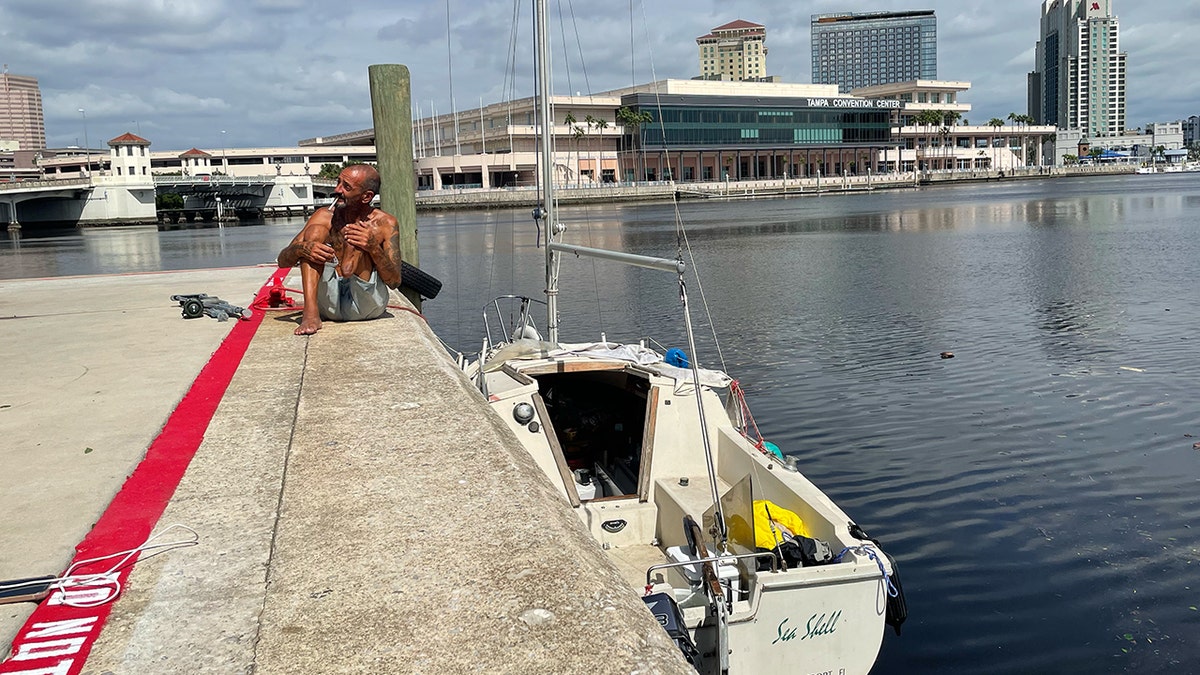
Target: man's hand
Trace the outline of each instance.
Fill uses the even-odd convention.
[[[370,253],[372,249],[381,247],[381,238],[377,227],[373,224],[350,223],[343,228],[342,233],[347,243],[362,251]]]
[[[316,266],[320,266],[335,259],[336,255],[335,250],[329,245],[325,243],[308,241],[294,244],[296,256],[300,259],[306,260]]]

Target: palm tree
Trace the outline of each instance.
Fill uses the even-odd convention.
[[[956,155],[954,148],[949,145],[951,133],[951,127],[956,126],[959,120],[963,118],[961,111],[940,111],[942,116],[942,121],[943,125],[941,131],[943,138],[943,146],[945,149],[946,155],[953,159]],[[951,168],[957,168],[957,162],[955,159],[955,166]]]
[[[585,117],[585,121],[587,133],[590,135],[590,132],[595,122],[595,118],[591,114],[587,114]],[[585,142],[585,145],[588,145],[590,150],[590,142]],[[595,176],[594,174],[599,172],[594,171],[593,178],[593,183]]]
[[[597,158],[596,171],[594,179],[602,183],[603,170],[602,169],[602,161],[604,144],[603,137],[603,132],[609,125],[607,121],[602,118],[593,118],[592,123],[600,133],[600,148],[599,157]]]
[[[1022,121],[1023,116],[1019,114],[1014,112],[1010,112],[1006,119],[1014,123],[1014,125],[1019,127]]]
[[[575,126],[571,127],[576,150],[576,165],[575,170],[577,182],[577,187],[580,187],[581,173],[579,169],[579,140],[585,133],[584,129],[576,124]]]
[[[996,117],[989,119],[988,125],[997,130],[1005,124],[1004,120]],[[995,150],[997,141],[997,137],[993,136],[991,143],[993,151],[993,165],[992,169],[995,169],[997,164],[999,164],[999,159]]]
[[[942,116],[940,112],[932,109],[923,110],[916,116],[915,121],[919,126],[926,127],[926,136],[927,142],[931,135],[930,127],[940,123]],[[920,160],[922,156],[920,138],[919,132],[916,139],[916,170],[920,170]]]
[[[1021,115],[1022,121],[1025,126],[1024,132],[1022,135],[1022,159],[1027,167],[1029,164],[1029,142],[1028,127],[1036,123],[1036,121],[1031,115]]]
[[[576,124],[577,118],[573,115],[573,111],[568,111],[565,116],[564,119],[565,124],[570,128],[574,140],[575,150],[575,170],[578,178],[579,155],[578,150],[578,136]]]
[[[1026,144],[1027,135],[1024,126],[1032,123],[1035,121],[1031,116],[1024,114],[1018,114],[1014,112],[1010,112],[1008,116],[1008,120],[1012,121],[1020,128],[1022,132],[1020,136],[1022,153],[1021,158],[1023,164],[1028,165],[1027,159]]]

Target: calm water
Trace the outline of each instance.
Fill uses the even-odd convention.
[[[911,614],[902,637],[887,636],[875,673],[1199,672],[1200,655],[1200,527],[1190,527],[1200,514],[1200,411],[1196,269],[1200,254],[1200,174],[1049,181],[770,201],[684,204],[680,208],[727,369],[743,383],[762,433],[799,459],[805,472],[900,560]],[[420,218],[421,266],[446,282],[442,295],[424,306],[431,325],[452,347],[477,350],[484,302],[515,287],[535,296],[544,287],[541,255],[527,210],[440,214]],[[165,233],[124,230],[0,241],[0,278],[238,265],[269,261],[300,225],[291,223]],[[665,346],[684,346],[675,282],[662,273],[570,260],[563,266],[563,339],[654,336]],[[562,214],[576,243],[672,256],[678,243],[671,205],[568,209]],[[708,332],[699,286],[688,283],[695,323]],[[698,355],[704,365],[721,365],[712,337],[702,337]]]

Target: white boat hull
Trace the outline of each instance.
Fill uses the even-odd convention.
[[[680,603],[689,631],[709,666],[700,672],[718,672],[720,634],[711,627],[712,611],[681,567],[653,567],[672,563],[669,550],[688,545],[683,526],[685,515],[708,529],[714,510],[702,446],[695,393],[690,381],[674,379],[637,364],[571,355],[551,357],[534,349],[533,358],[513,358],[489,364],[481,384],[492,408],[502,417],[639,595],[649,589],[668,592]],[[778,571],[757,571],[753,559],[742,559],[724,571],[728,605],[727,637],[729,673],[791,672],[852,674],[869,672],[881,645],[888,598],[884,570],[891,574],[891,565],[879,550],[880,563],[870,558],[850,531],[851,519],[801,473],[775,457],[763,453],[740,432],[714,390],[701,388],[725,520],[730,523],[729,554],[754,552],[752,501],[764,499],[798,514],[812,537],[827,542],[833,553],[852,547],[840,563]],[[593,432],[605,440],[600,443],[581,437],[574,416],[587,418],[592,395],[625,412],[625,418],[604,419]],[[595,476],[595,486],[580,485],[577,478],[582,468]],[[533,409],[533,418],[523,420],[516,410],[522,403]]]

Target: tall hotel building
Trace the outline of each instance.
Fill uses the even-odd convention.
[[[811,15],[812,79],[813,84],[838,84],[840,93],[871,86],[937,78],[937,50],[936,17],[933,10],[916,11],[824,14]]]
[[[42,101],[37,78],[9,74],[6,66],[0,77],[0,143],[15,141],[18,145],[14,150],[34,150],[46,148]]]
[[[737,20],[713,29],[710,33],[695,39],[698,45],[701,79],[743,81],[761,81],[767,77],[766,61],[767,49],[765,45],[765,26],[742,20]]]
[[[1126,124],[1126,54],[1119,50],[1119,19],[1112,13],[1112,0],[1044,0],[1041,13],[1040,36],[1036,49],[1035,70],[1028,75],[1028,113],[1039,124],[1057,125],[1059,129],[1081,130],[1087,138],[1121,136]]]

